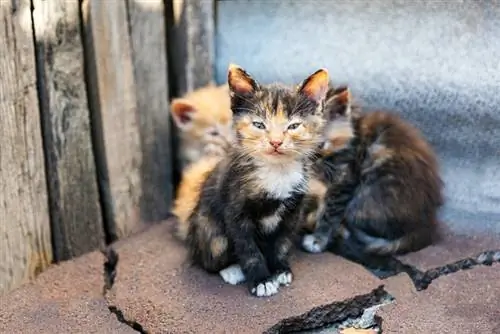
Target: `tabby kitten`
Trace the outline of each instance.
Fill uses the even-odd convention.
[[[224,155],[234,139],[234,134],[231,127],[232,121],[232,113],[230,107],[229,90],[227,85],[215,86],[211,84],[188,93],[180,98],[176,98],[172,100],[170,110],[175,124],[179,131],[180,143],[180,152],[181,168],[182,168],[206,155],[216,156],[220,156]]]
[[[342,147],[352,134],[348,131],[349,127],[343,126],[343,122],[337,119],[337,122],[328,122],[327,126],[323,135],[323,139],[318,148],[311,168],[308,191],[304,199],[301,230],[302,233],[313,233],[320,218],[323,213],[325,201],[325,197],[328,189],[328,184],[335,182],[345,176],[346,170],[345,164],[342,171],[340,165],[334,168],[324,168],[324,157],[328,156],[332,152],[334,148],[338,149]],[[326,118],[331,119],[328,115],[333,108],[334,114],[339,107],[343,108],[342,104],[338,101],[339,99],[334,95],[345,90],[345,88],[335,89],[330,82],[331,88],[327,91],[326,101],[329,103],[326,111]],[[329,134],[335,130],[332,140],[326,140]]]
[[[323,114],[323,103],[328,87],[328,72],[323,69],[318,70],[294,89],[277,85],[260,85],[243,69],[235,65],[229,65],[228,77],[236,138],[236,142],[226,157],[221,160],[203,183],[199,201],[188,221],[189,225],[187,241],[192,261],[210,272],[219,272],[224,281],[230,284],[238,284],[246,280],[250,293],[256,296],[269,296],[277,293],[280,285],[289,285],[292,280],[292,273],[288,260],[288,256],[298,221],[301,202],[307,189],[309,159],[318,145],[325,121]]]
[[[326,139],[322,148],[324,158],[322,162],[323,174],[328,181],[328,190],[325,196],[324,209],[313,234],[306,235],[302,241],[303,247],[310,252],[322,252],[338,233],[344,238],[363,244],[363,253],[381,255],[400,254],[421,249],[432,243],[433,237],[437,237],[437,212],[443,204],[442,183],[435,154],[416,128],[405,122],[395,114],[379,111],[361,114],[352,104],[348,87],[342,87],[328,92],[325,114],[331,119],[326,128]]]

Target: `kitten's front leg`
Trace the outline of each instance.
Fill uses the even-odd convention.
[[[239,222],[237,226],[232,227],[229,231],[235,247],[235,254],[237,255],[239,264],[248,284],[249,292],[258,297],[269,296],[277,294],[279,285],[273,278],[269,269],[265,258],[253,237],[253,225],[250,219],[235,219],[234,222]]]
[[[293,276],[290,265],[288,260],[289,252],[293,244],[290,237],[288,235],[284,235],[276,238],[275,242],[269,245],[263,249],[265,257],[267,260],[268,266],[274,280],[278,286],[283,285],[287,286],[292,282]]]
[[[298,230],[300,222],[304,215],[303,216],[301,201],[293,211],[288,215],[284,217],[280,224],[279,234],[271,245],[264,251],[268,262],[269,268],[276,282],[280,285],[288,286],[293,281],[293,274],[288,259],[290,250],[293,245],[293,239]]]
[[[268,262],[269,262],[269,268],[273,274],[273,278],[278,285],[283,285],[287,286],[291,284],[293,279],[293,273],[288,260],[288,256],[292,247],[292,241],[288,236],[284,236],[277,239],[274,247],[273,254],[270,254]]]

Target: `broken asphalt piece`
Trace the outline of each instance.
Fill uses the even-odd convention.
[[[335,323],[340,323],[348,319],[353,319],[361,317],[366,309],[378,305],[392,301],[394,298],[385,290],[382,284],[369,293],[353,297],[346,300],[316,307],[305,313],[298,316],[295,316],[282,320],[264,332],[266,334],[291,333],[326,327]]]

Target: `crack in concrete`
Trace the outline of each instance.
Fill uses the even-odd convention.
[[[396,299],[384,289],[384,285],[381,285],[369,293],[361,295],[342,301],[316,307],[301,315],[288,318],[282,320],[264,332],[265,334],[298,332],[323,333],[317,330],[325,330],[332,333],[346,327],[367,328],[375,329],[382,334],[382,318],[375,314],[377,309],[392,302]],[[422,271],[411,265],[404,263],[395,257],[356,257],[351,254],[339,254],[337,249],[334,253],[343,257],[350,261],[360,264],[379,278],[386,279],[403,272],[409,276],[418,292],[424,290],[437,278],[463,270],[467,270],[480,265],[490,266],[500,261],[500,250],[483,251],[475,256],[456,261],[452,263],[430,269],[426,271]],[[105,255],[104,270],[104,284],[102,293],[108,305],[109,311],[115,315],[117,320],[140,333],[149,333],[138,321],[128,319],[116,305],[110,305],[106,295],[113,287],[117,274],[117,266],[119,259],[118,253],[110,246],[101,252]]]
[[[365,255],[359,256],[360,253],[349,249],[340,247],[330,249],[331,252],[343,257],[352,262],[362,265],[366,269],[379,278],[383,280],[401,273],[406,273],[412,281],[417,291],[426,290],[433,281],[442,276],[448,275],[463,270],[467,270],[480,265],[491,266],[495,263],[500,261],[500,250],[491,250],[482,252],[474,256],[466,258],[447,264],[423,271],[412,265],[405,263],[393,256],[385,256]]]
[[[448,275],[462,270],[468,270],[480,265],[488,266],[492,266],[493,263],[500,262],[500,250],[492,250],[479,253],[475,256],[456,261],[452,263],[430,269],[424,272],[417,282],[412,278],[417,289],[417,291],[425,290],[434,280],[442,276]]]
[[[104,263],[104,277],[103,296],[106,301],[109,311],[116,316],[117,320],[122,323],[128,326],[138,332],[144,334],[148,334],[148,331],[144,329],[142,325],[136,321],[127,319],[121,310],[117,306],[113,305],[109,305],[109,302],[106,296],[108,292],[113,286],[116,278],[117,272],[117,266],[119,259],[118,253],[110,246],[108,246],[102,252],[105,257],[106,261]]]
[[[305,313],[282,320],[265,331],[264,334],[303,332],[318,329],[323,329],[329,326],[337,325],[338,328],[354,324],[356,319],[361,319],[361,327],[365,321],[364,326],[370,326],[367,323],[368,318],[373,317],[373,325],[377,325],[377,320],[381,325],[381,318],[375,316],[374,308],[366,314],[364,313],[371,308],[394,302],[395,298],[384,289],[384,285],[381,285],[369,293],[356,296],[342,301],[316,307]]]

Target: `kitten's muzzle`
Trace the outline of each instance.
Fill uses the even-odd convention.
[[[283,141],[281,140],[270,140],[269,143],[276,151],[283,143]]]
[[[272,139],[274,140],[269,140],[269,143],[272,148],[271,147],[268,151],[267,149],[267,154],[274,155],[280,155],[285,154],[279,149],[283,143],[283,141],[281,140]]]

